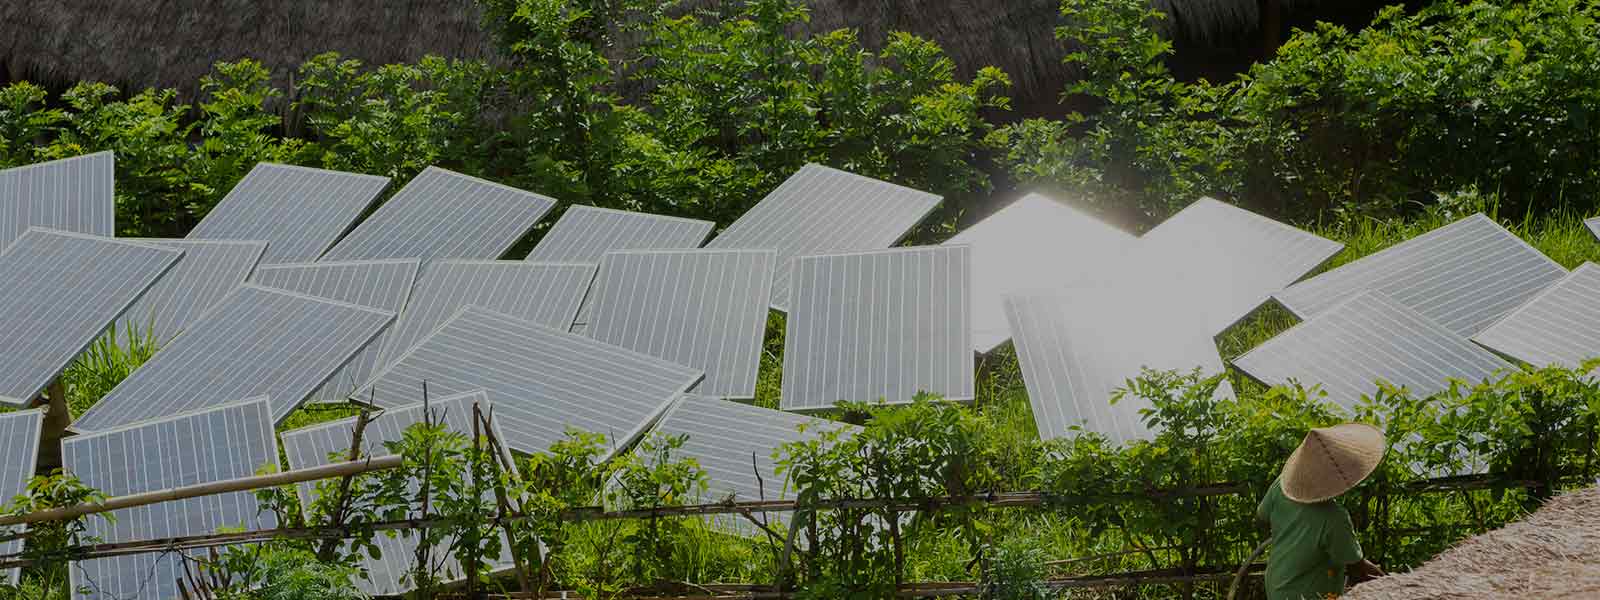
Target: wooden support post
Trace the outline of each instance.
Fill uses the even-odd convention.
[[[66,398],[66,385],[59,376],[48,386],[45,398],[41,398],[35,403],[46,407],[36,466],[36,474],[45,474],[62,467],[61,441],[66,435],[66,430],[72,421]]]

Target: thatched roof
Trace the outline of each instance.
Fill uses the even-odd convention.
[[[1600,488],[1591,488],[1555,498],[1526,519],[1467,540],[1411,572],[1378,579],[1355,587],[1345,598],[1356,600],[1444,599],[1459,600],[1502,598],[1574,599],[1600,597]]]

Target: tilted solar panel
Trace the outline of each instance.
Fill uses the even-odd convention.
[[[75,431],[93,432],[215,405],[229,398],[268,396],[274,423],[282,420],[392,321],[394,313],[246,283],[124,380],[72,424]]]
[[[1597,239],[1600,239],[1600,217],[1595,217],[1584,220],[1585,225]]]
[[[1569,368],[1578,368],[1586,360],[1600,357],[1600,265],[1585,262],[1556,284],[1550,286],[1510,313],[1472,338],[1477,343],[1498,353],[1537,367],[1559,365]]]
[[[815,164],[807,164],[707,244],[711,249],[771,249],[779,252],[779,266],[773,287],[772,302],[774,308],[785,311],[791,302],[789,272],[797,256],[889,248],[902,238],[942,201],[939,196]]]
[[[114,497],[253,476],[261,469],[276,471],[278,456],[267,399],[256,398],[135,425],[62,440],[64,471],[110,497]],[[274,512],[260,510],[255,496],[247,490],[123,509],[112,512],[115,521],[88,518],[88,536],[110,543],[212,534],[227,530],[259,530],[278,526]],[[74,600],[168,600],[179,597],[177,583],[184,574],[181,555],[159,551],[75,562],[68,570]]]
[[[261,264],[315,261],[353,225],[389,184],[389,178],[268,163],[262,163],[255,166],[187,235],[188,239],[262,240],[270,243]]]
[[[567,209],[525,259],[532,262],[598,263],[606,252],[626,250],[678,249],[698,248],[716,224],[708,221],[580,205],[574,205]]]
[[[907,403],[919,392],[935,393],[951,400],[971,400],[974,395],[974,361],[971,338],[970,250],[965,246],[934,246],[843,254],[800,257],[793,262],[793,304],[787,317],[781,407],[787,410],[828,409],[841,400],[870,402]]]
[[[146,238],[122,239],[182,251],[185,256],[125,312],[118,325],[119,339],[127,339],[126,333],[130,331],[159,345],[166,343],[244,282],[255,268],[267,246],[266,242],[207,240],[178,240]]]
[[[36,227],[108,237],[115,235],[114,176],[114,157],[112,152],[106,151],[87,155],[0,170],[0,253],[31,227]]]
[[[507,186],[429,166],[323,256],[323,260],[364,260],[394,258],[416,258],[425,262],[444,259],[497,259],[533,228],[534,224],[556,204],[553,199]]]
[[[705,378],[695,389],[696,394],[725,398],[753,398],[768,313],[768,302],[778,255],[771,251],[729,250],[614,251],[604,257],[593,303],[596,308],[584,334],[598,340],[707,372]]]
[[[380,373],[369,389],[358,390],[355,396],[389,408],[419,402],[424,381],[432,394],[450,395],[483,388],[494,406],[509,449],[527,453],[544,452],[555,442],[564,439],[569,428],[603,434],[614,448],[624,447],[652,424],[672,400],[701,380],[702,372],[563,331],[542,326],[469,305]]]
[[[44,415],[43,408],[0,414],[0,497],[6,505],[11,505],[11,500],[25,493],[28,481],[35,475]],[[0,542],[0,555],[22,552],[24,540],[19,538],[5,542]],[[11,583],[18,582],[19,569],[14,568],[0,572],[0,577]],[[11,535],[24,533],[25,529],[21,526],[13,528],[0,528],[0,534]]]
[[[30,402],[131,305],[182,257],[183,252],[96,236],[33,228],[18,238],[0,260],[0,342],[7,346],[0,364],[0,403],[21,406]]]

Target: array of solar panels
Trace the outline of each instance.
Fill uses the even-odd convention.
[[[892,248],[940,204],[937,196],[821,166],[808,164],[713,238],[711,222],[582,206],[568,208],[522,261],[506,256],[556,204],[550,198],[430,167],[365,217],[391,183],[385,178],[270,164],[258,165],[182,240],[113,238],[111,155],[106,153],[0,172],[0,302],[0,340],[11,348],[0,364],[0,401],[26,405],[109,327],[151,338],[161,349],[72,425],[68,469],[117,494],[250,474],[276,461],[271,429],[305,401],[366,401],[382,409],[373,441],[416,419],[423,394],[493,407],[502,439],[511,450],[538,453],[576,428],[606,434],[619,450],[651,430],[691,435],[686,451],[707,467],[715,495],[781,497],[785,488],[771,461],[779,445],[843,426],[795,412],[826,410],[842,400],[905,403],[924,391],[957,401],[975,397],[974,353],[991,354],[1012,337],[1041,438],[1088,430],[1122,441],[1149,437],[1137,398],[1107,399],[1143,368],[1222,371],[1215,336],[1273,299],[1304,322],[1232,361],[1239,371],[1262,382],[1319,385],[1346,406],[1386,381],[1428,394],[1449,378],[1480,379],[1517,361],[1574,365],[1600,350],[1600,267],[1562,268],[1485,216],[1476,215],[1307,279],[1340,251],[1340,244],[1206,198],[1139,236],[1048,197],[1026,195],[937,246]],[[251,525],[244,499],[164,505],[121,518],[106,541]],[[161,598],[163,582],[136,587],[135,575],[172,568],[159,557],[122,557],[82,565],[73,575],[89,597]],[[728,401],[755,396],[770,308],[787,312],[778,411]],[[0,463],[0,493],[31,468],[38,428],[36,411],[0,420],[12,443]],[[349,443],[347,422],[284,435],[291,467],[321,464]],[[396,568],[372,562],[372,593],[397,591]],[[152,461],[192,460],[170,471]]]

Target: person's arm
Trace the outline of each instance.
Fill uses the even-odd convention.
[[[1363,559],[1347,565],[1347,573],[1351,574],[1351,578],[1358,582],[1382,577],[1386,575],[1382,568],[1369,560]]]
[[[1328,519],[1325,523],[1322,539],[1322,545],[1329,558],[1332,565],[1347,565],[1348,572],[1354,572],[1364,574],[1371,572],[1381,573],[1381,569],[1365,559],[1362,549],[1356,537],[1353,524],[1350,519],[1348,513],[1341,508],[1337,508],[1337,515]]]

